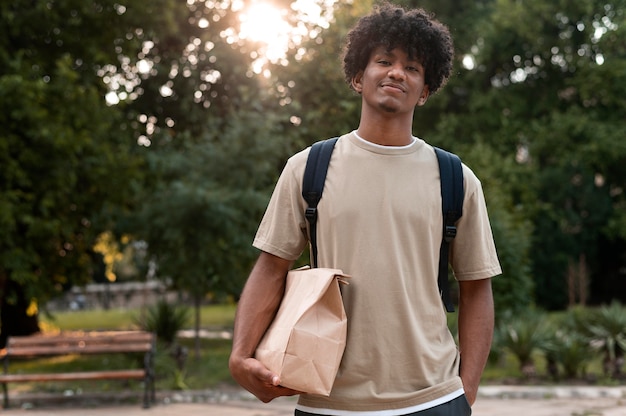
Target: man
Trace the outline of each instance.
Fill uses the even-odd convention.
[[[459,349],[449,331],[437,284],[438,260],[443,228],[438,163],[432,146],[412,135],[413,112],[445,83],[452,68],[453,48],[448,29],[421,9],[407,11],[385,3],[358,22],[348,35],[343,59],[346,81],[363,98],[359,129],[341,137],[334,148],[320,205],[317,232],[319,267],[337,268],[352,276],[350,285],[342,289],[348,320],[348,341],[330,397],[301,394],[295,415],[469,415],[491,345],[494,315],[490,278],[501,273],[479,180],[467,166],[463,166],[465,194],[463,213],[451,251],[451,261],[460,289],[459,312]],[[300,393],[280,386],[280,379],[252,357],[258,344],[278,308],[284,290],[286,273],[306,246],[305,202],[300,193],[308,149],[290,158],[278,182],[253,244],[262,251],[246,283],[237,311],[232,353],[229,364],[233,378],[263,401]]]

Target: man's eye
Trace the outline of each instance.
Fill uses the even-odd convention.
[[[420,70],[417,67],[409,66],[407,68],[408,71],[417,72]]]

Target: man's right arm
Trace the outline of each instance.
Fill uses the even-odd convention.
[[[229,361],[229,369],[234,379],[243,387],[264,402],[268,402],[279,396],[294,395],[300,392],[281,387],[279,377],[254,358],[254,353],[262,337],[274,318],[284,294],[287,273],[292,266],[292,262],[273,255],[266,252],[262,252],[253,268],[247,281],[238,304],[235,320],[233,339],[233,345]]]

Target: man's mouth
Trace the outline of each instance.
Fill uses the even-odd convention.
[[[401,85],[394,83],[384,83],[381,85],[384,89],[401,93],[403,93],[405,92],[405,88]]]

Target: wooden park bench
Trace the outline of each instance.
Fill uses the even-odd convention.
[[[56,382],[88,380],[125,379],[137,379],[144,380],[144,388],[143,407],[148,408],[155,400],[154,370],[155,338],[154,334],[141,331],[93,331],[91,332],[70,332],[57,335],[38,335],[9,337],[6,348],[0,351],[0,357],[3,361],[4,373],[0,375],[4,396],[4,407],[9,408],[8,383],[29,382]],[[78,367],[76,371],[59,373],[9,374],[9,359],[29,359],[33,358],[72,355],[116,354],[117,353],[143,353],[143,368],[135,368],[120,370],[83,371]]]

